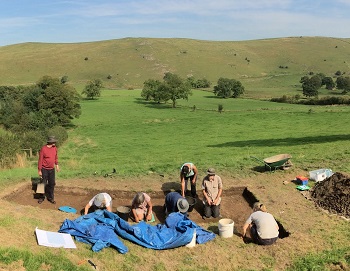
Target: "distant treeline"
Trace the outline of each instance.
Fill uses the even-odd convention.
[[[273,98],[269,101],[283,103],[297,104],[314,105],[350,105],[350,98],[346,97],[341,97],[329,96],[320,98],[300,99],[300,95],[291,96],[283,95],[282,97],[278,98]]]

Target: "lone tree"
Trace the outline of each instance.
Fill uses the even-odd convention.
[[[92,100],[93,99],[96,97],[100,97],[101,94],[101,90],[103,86],[102,81],[99,79],[96,79],[89,81],[86,85],[82,93],[84,96],[85,94],[87,98]]]
[[[240,95],[244,93],[244,87],[239,80],[224,78],[220,77],[218,81],[216,86],[214,86],[214,90],[213,90],[215,95],[222,98],[229,98],[231,97],[236,98],[240,96]]]
[[[176,106],[176,100],[179,99],[184,99],[188,100],[188,96],[192,94],[190,84],[185,80],[183,80],[180,76],[167,72],[169,73],[166,73],[164,77],[163,76],[164,81],[162,85],[163,90],[167,93],[168,99],[172,100],[172,107],[175,108]]]

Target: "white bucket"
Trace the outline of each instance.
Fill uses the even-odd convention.
[[[233,236],[234,223],[235,222],[231,219],[223,218],[225,219],[220,219],[219,222],[218,226],[219,230],[219,235],[224,238],[228,238]]]
[[[194,229],[193,236],[191,242],[186,245],[186,247],[192,248],[193,247],[196,245],[196,229]]]

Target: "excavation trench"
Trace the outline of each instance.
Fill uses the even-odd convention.
[[[9,194],[4,197],[5,200],[19,204],[33,206],[39,208],[57,210],[61,206],[69,206],[75,208],[78,212],[77,216],[79,216],[80,212],[91,198],[95,195],[101,192],[106,192],[110,194],[112,198],[112,211],[117,213],[117,207],[122,206],[126,206],[130,207],[133,198],[136,193],[132,191],[114,190],[89,189],[74,187],[66,187],[57,185],[55,188],[55,198],[56,204],[52,204],[46,200],[38,205],[36,190],[36,184],[33,180],[32,184],[25,185]],[[223,192],[221,207],[221,214],[223,218],[231,218],[234,222],[234,231],[236,235],[240,235],[243,224],[252,211],[252,206],[254,202],[258,201],[254,194],[245,187],[234,187],[229,189],[225,189]],[[200,195],[192,209],[189,213],[189,218],[196,223],[218,234],[218,226],[212,226],[218,224],[218,218],[202,219],[203,209],[202,195]],[[162,191],[152,191],[147,193],[151,198],[153,206],[153,211],[155,218],[154,224],[160,223],[164,223],[165,219],[164,209],[163,208],[165,195],[170,191],[163,187]],[[285,230],[281,223],[277,221],[280,227],[280,238],[284,238],[289,236],[289,232]],[[133,223],[131,219],[128,219],[129,223]]]

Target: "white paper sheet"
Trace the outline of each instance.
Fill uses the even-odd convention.
[[[52,232],[41,230],[37,228],[36,227],[35,231],[39,245],[51,247],[75,248],[76,248],[76,246],[71,235],[69,234],[64,233]]]

